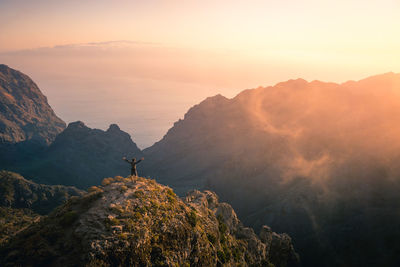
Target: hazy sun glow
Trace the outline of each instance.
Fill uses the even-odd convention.
[[[391,71],[400,73],[400,4],[397,0],[345,1],[290,0],[274,1],[172,1],[139,1],[77,0],[65,1],[43,0],[30,1],[14,0],[0,0],[0,62],[23,71],[32,77],[48,97],[58,114],[68,121],[79,119],[91,111],[101,116],[90,104],[114,111],[117,107],[107,107],[107,95],[128,99],[133,103],[146,92],[147,101],[158,107],[160,114],[169,114],[164,126],[150,140],[143,142],[143,147],[157,140],[186,109],[207,96],[218,93],[231,97],[243,89],[269,85],[293,78],[342,82],[351,79],[357,80],[372,75]],[[88,115],[86,121],[96,127],[104,128],[109,121],[96,121]],[[71,98],[69,105],[76,105],[77,95],[83,103],[74,115],[65,99]],[[143,112],[144,106],[122,110],[120,114]],[[74,92],[74,100],[68,93]],[[97,99],[101,93],[103,101]]]

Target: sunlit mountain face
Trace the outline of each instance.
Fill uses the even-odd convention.
[[[400,74],[388,73],[359,81],[340,84],[316,81],[310,82],[300,79],[280,83],[274,86],[244,91],[230,100],[220,95],[209,98],[187,112],[183,120],[177,122],[162,140],[144,151],[147,160],[144,164],[146,174],[172,186],[180,193],[192,187],[212,189],[235,207],[245,222],[257,229],[263,224],[268,224],[291,235],[307,266],[348,264],[358,266],[372,262],[376,264],[391,265],[398,260],[396,254],[399,248],[393,242],[393,236],[398,237],[400,233],[394,225],[399,222],[400,199],[397,193],[400,188],[400,171],[398,164],[400,157],[400,126],[398,119],[400,112]]]

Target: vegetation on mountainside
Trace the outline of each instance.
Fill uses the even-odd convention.
[[[241,225],[231,207],[224,203],[218,203],[216,195],[210,192],[193,191],[185,200],[179,199],[170,188],[159,184],[153,180],[137,177],[125,178],[119,176],[105,179],[102,186],[92,187],[89,193],[81,197],[73,197],[64,205],[56,209],[46,218],[19,234],[0,250],[0,254],[4,260],[1,264],[6,266],[15,264],[48,266],[52,265],[71,266],[179,266],[272,266],[271,258],[280,258],[275,263],[279,266],[285,266],[290,262],[297,262],[289,237],[268,233],[271,240],[280,240],[283,253],[276,255],[271,251],[272,243],[263,243],[252,230]]]
[[[52,211],[56,207],[64,203],[72,196],[79,196],[85,192],[74,187],[70,187],[58,185],[46,185],[38,184],[26,179],[17,173],[6,171],[0,171],[0,207],[21,208],[29,209],[36,213],[43,215],[47,214]]]
[[[0,207],[0,246],[7,241],[13,236],[24,229],[29,226],[33,223],[39,221],[41,217],[40,215],[35,213],[28,209],[15,209],[3,207]]]
[[[0,171],[0,244],[7,242],[11,237],[20,232],[35,222],[38,222],[42,217],[50,212],[59,205],[63,204],[72,196],[80,196],[84,192],[73,187],[41,185],[25,179],[18,174],[6,171]]]

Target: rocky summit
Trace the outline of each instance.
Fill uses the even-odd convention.
[[[81,197],[73,197],[64,205],[59,207],[47,217],[18,234],[0,249],[0,265],[5,266],[174,266],[297,266],[298,258],[293,248],[290,237],[285,234],[276,234],[268,227],[263,227],[259,236],[253,230],[242,225],[231,206],[225,203],[220,203],[215,193],[208,191],[191,191],[182,200],[168,187],[160,185],[153,180],[136,177],[125,178],[118,176],[103,180],[102,186],[90,188],[89,193]]]
[[[5,65],[0,64],[0,143],[16,143],[24,141],[34,141],[43,144],[50,144],[61,131],[65,128],[65,124],[61,119],[57,117],[48,103],[46,98],[35,83],[26,75]]]

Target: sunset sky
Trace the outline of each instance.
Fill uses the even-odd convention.
[[[160,139],[173,122],[182,117],[186,110],[206,97],[220,93],[231,98],[243,89],[272,85],[281,81],[300,77],[310,80],[341,82],[360,79],[372,75],[391,71],[400,73],[400,2],[395,0],[348,1],[294,0],[268,1],[207,1],[148,1],[72,0],[68,1],[42,0],[29,1],[13,0],[0,0],[0,62],[30,75],[48,97],[57,114],[68,122],[80,119],[92,127],[106,128],[108,124],[116,122],[133,135],[141,147],[145,147]]]

